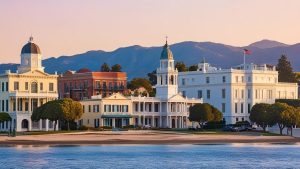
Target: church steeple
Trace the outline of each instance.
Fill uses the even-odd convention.
[[[173,56],[172,52],[168,44],[167,37],[166,38],[166,42],[161,53],[160,62],[160,66],[157,70],[157,86],[156,84],[157,97],[164,98],[169,98],[177,94],[178,92],[177,80],[178,76],[178,72],[175,68]]]

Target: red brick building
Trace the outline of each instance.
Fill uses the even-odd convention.
[[[93,72],[88,69],[84,68],[76,72],[72,71],[67,71],[58,78],[59,96],[61,98],[71,98],[74,100],[90,99],[93,95],[100,95],[104,97],[108,96],[115,92],[123,93],[126,89],[127,79],[127,74],[124,72]]]

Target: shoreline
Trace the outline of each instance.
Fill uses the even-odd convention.
[[[300,143],[300,138],[296,138],[289,136],[267,136],[259,135],[255,133],[244,133],[210,134],[203,133],[198,134],[188,133],[168,132],[156,131],[139,131],[137,132],[90,132],[68,133],[51,134],[33,135],[23,135],[15,137],[0,136],[0,147],[6,146],[27,145],[111,145],[115,144],[128,145],[157,145],[161,144],[162,145],[199,144],[199,145],[239,143],[257,143],[280,144],[293,144]]]

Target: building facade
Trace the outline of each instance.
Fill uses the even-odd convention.
[[[276,99],[284,98],[285,99],[298,99],[298,87],[297,83],[282,83],[278,82],[278,73],[274,66],[266,65],[247,64],[246,66],[242,65],[228,69],[220,69],[210,66],[210,64],[204,61],[198,64],[198,71],[180,72],[178,76],[179,89],[183,94],[185,96],[189,97],[202,98],[204,102],[211,104],[223,112],[223,116],[227,124],[233,124],[239,121],[249,121],[250,109],[257,103],[274,103]]]
[[[90,99],[82,100],[81,103],[83,105],[84,113],[78,123],[85,126],[92,127],[108,126],[115,127],[122,127],[130,125],[141,126],[148,126],[160,128],[186,128],[191,125],[190,121],[188,120],[189,114],[189,107],[198,103],[202,103],[202,99],[196,99],[183,97],[178,91],[177,79],[178,77],[178,72],[175,68],[173,55],[167,43],[166,43],[161,54],[160,61],[160,66],[157,70],[157,74],[158,78],[156,86],[156,97],[132,97],[134,96],[126,97],[119,93],[115,93],[108,97],[104,98],[94,96]]]
[[[12,122],[2,122],[0,125],[0,130],[5,131],[12,129],[16,129],[16,131],[26,131],[43,130],[47,131],[53,129],[54,123],[48,120],[41,120],[37,122],[31,121],[31,117],[33,110],[34,110],[41,105],[51,100],[54,100],[58,98],[57,85],[57,75],[51,75],[44,72],[44,67],[42,67],[42,55],[39,47],[33,42],[33,38],[31,37],[28,43],[22,48],[21,55],[21,63],[18,68],[17,72],[13,73],[11,71],[7,70],[4,74],[0,75],[0,108],[1,112],[8,112],[12,119]]]
[[[66,72],[58,78],[59,92],[59,98],[71,98],[78,101],[78,100],[89,99],[95,95],[99,95],[102,97],[110,96],[112,93],[117,92],[123,93],[126,89],[127,81],[127,74],[124,72],[93,72],[87,69],[81,69],[76,72],[72,71],[68,71]]]

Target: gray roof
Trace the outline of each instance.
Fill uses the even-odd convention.
[[[29,42],[25,45],[24,46],[21,51],[21,54],[41,54],[40,48],[36,44],[32,42]]]

